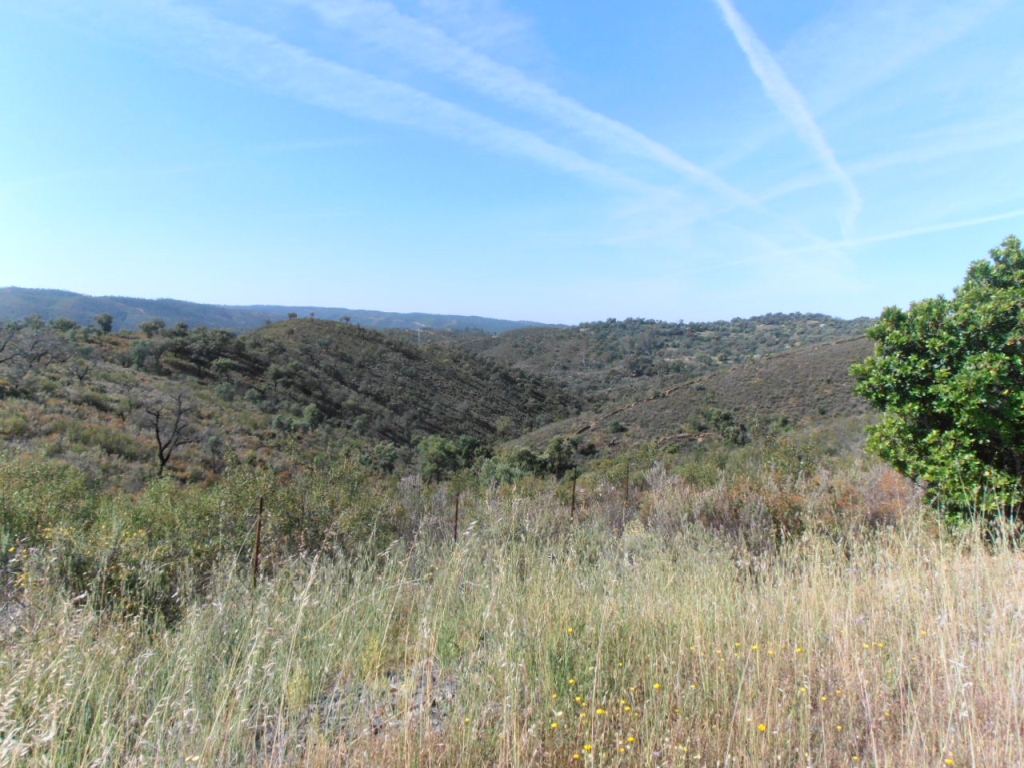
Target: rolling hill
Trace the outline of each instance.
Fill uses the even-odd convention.
[[[502,363],[563,381],[578,391],[607,402],[637,398],[652,387],[665,388],[742,362],[753,361],[788,350],[863,334],[874,321],[868,318],[845,320],[819,314],[776,314],[714,322],[672,323],[645,319],[610,320],[569,327],[538,327],[519,329],[496,335],[466,333],[450,335],[450,342]]]
[[[845,321],[820,315],[777,315],[725,322],[677,324],[643,320],[609,321],[568,328],[527,328],[502,333],[433,331],[377,331],[346,322],[306,317],[262,325],[240,334],[201,325],[149,326],[143,332],[102,333],[96,325],[78,326],[69,321],[33,321],[2,327],[17,354],[0,363],[0,437],[16,443],[33,442],[96,468],[147,464],[154,450],[150,411],[187,401],[193,438],[178,453],[180,471],[190,464],[214,468],[229,455],[273,463],[277,451],[347,447],[364,453],[385,445],[400,460],[412,462],[416,443],[428,435],[543,447],[555,436],[576,436],[596,453],[613,453],[641,442],[684,446],[710,435],[740,440],[786,425],[811,423],[866,413],[867,405],[854,395],[848,367],[872,353],[872,343],[860,334],[870,320]],[[210,445],[217,445],[221,458],[210,459]]]
[[[541,448],[557,435],[577,435],[592,443],[597,450],[616,449],[639,443],[652,442],[687,445],[699,440],[721,437],[714,421],[728,415],[719,425],[737,436],[741,427],[749,434],[783,425],[810,424],[870,413],[868,403],[854,394],[850,366],[872,354],[875,345],[863,335],[802,347],[719,369],[700,377],[665,389],[651,391],[642,398],[583,413],[532,432],[511,442]]]
[[[381,333],[350,324],[307,318],[288,320],[239,335],[224,330],[168,328],[147,335],[130,332],[100,334],[99,329],[35,322],[0,327],[0,438],[8,447],[37,448],[88,469],[94,477],[151,471],[157,442],[169,438],[171,426],[180,418],[186,427],[170,467],[186,477],[201,477],[234,460],[275,464],[285,453],[311,456],[339,450],[370,451],[381,445],[395,457],[411,458],[414,444],[426,435],[470,436],[489,444],[579,412],[584,402],[557,383],[451,347],[428,345],[421,348]],[[164,437],[156,436],[154,419],[163,419]]]

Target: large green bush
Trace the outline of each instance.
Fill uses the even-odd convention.
[[[926,486],[930,497],[955,517],[976,513],[1017,515],[1021,508],[1021,480],[1024,475],[1024,257],[1019,239],[1011,236],[990,253],[990,259],[974,262],[951,300],[941,296],[914,303],[907,312],[890,306],[867,334],[877,343],[875,356],[853,367],[858,392],[884,412],[881,421],[871,429],[867,447],[903,473]]]

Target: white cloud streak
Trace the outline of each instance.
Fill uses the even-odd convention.
[[[548,167],[609,186],[664,198],[671,197],[682,200],[678,193],[641,182],[568,149],[553,144],[525,130],[518,129],[403,84],[381,78],[326,60],[260,31],[218,19],[205,11],[160,0],[136,0],[122,3],[121,9],[135,25],[135,32],[154,37],[176,54],[184,50],[200,61],[206,61],[274,93],[356,117],[412,127],[500,153],[525,157]],[[105,4],[100,12],[107,16],[114,4]]]
[[[825,114],[845,105],[855,96],[889,79],[913,63],[970,33],[990,15],[1009,4],[1010,0],[951,0],[937,3],[933,0],[860,0],[854,3],[840,5],[837,10],[808,25],[788,41],[776,59],[803,84],[802,92],[817,115]],[[780,127],[771,127],[749,137],[721,157],[715,167],[726,168],[742,162],[783,133]],[[856,178],[856,170],[847,165],[848,172]]]
[[[851,288],[857,279],[846,270],[853,264],[850,252],[852,248],[906,239],[1018,218],[1024,219],[1024,208],[991,215],[906,229],[870,236],[833,241],[820,241],[812,245],[781,249],[772,248],[770,243],[762,242],[762,247],[747,248],[748,251],[755,251],[756,255],[709,264],[702,269],[695,270],[692,274],[726,270],[735,271],[739,268],[768,267],[773,275],[784,275],[788,281],[792,275],[799,274],[802,284],[810,276],[824,286],[836,284],[835,275],[841,272],[843,284]],[[764,285],[759,285],[757,295],[763,295]]]
[[[800,137],[811,149],[828,172],[845,193],[849,204],[843,220],[844,234],[850,232],[862,206],[861,196],[846,171],[842,168],[803,97],[792,84],[772,54],[736,9],[730,0],[714,0],[718,8],[766,93]]]
[[[998,117],[944,127],[940,130],[904,137],[904,148],[865,158],[847,165],[848,174],[856,178],[905,165],[918,165],[954,157],[958,155],[980,153],[1003,147],[1024,143],[1024,134],[1019,127],[1024,119],[1024,112],[1002,113]],[[831,183],[831,177],[821,173],[801,175],[775,186],[757,197],[762,204],[807,189]]]
[[[517,69],[500,63],[452,38],[441,30],[402,13],[391,3],[380,0],[284,0],[312,9],[327,25],[351,31],[361,38],[395,54],[428,71],[447,77],[488,97],[557,122],[601,145],[616,152],[652,161],[726,197],[736,204],[753,205],[752,198],[728,184],[716,175],[631,127],[588,108],[544,84],[531,79]]]
[[[827,248],[837,249],[854,247],[886,242],[970,227],[988,223],[1016,218],[1024,218],[1024,208],[1011,211],[980,217],[908,229],[866,237],[847,239],[822,245],[810,246],[775,252],[767,256],[787,255],[817,251]]]
[[[820,114],[843,104],[854,95],[892,77],[899,70],[970,33],[990,15],[1009,4],[1010,0],[859,0],[853,3],[840,4],[835,11],[810,24],[790,39],[778,57],[794,72],[800,72],[804,92]]]

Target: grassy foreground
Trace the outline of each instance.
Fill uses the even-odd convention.
[[[453,542],[453,487],[375,475],[349,462],[310,469],[287,479],[238,467],[207,487],[157,478],[134,494],[91,486],[80,471],[33,454],[0,453],[0,765],[21,766],[768,766],[1024,766],[1024,566],[1014,537],[946,527],[895,472],[858,456],[854,428],[807,433],[737,450],[716,449],[633,473],[627,502],[621,466],[589,471],[579,482],[578,507],[570,518],[568,481],[525,479],[515,488],[463,484],[459,543]],[[252,580],[253,500],[267,499],[260,579]]]
[[[17,601],[6,604],[0,650],[0,764],[19,766],[511,766],[586,765],[701,766],[1011,766],[1024,764],[1024,564],[1012,545],[944,531],[894,474],[866,462],[835,473],[771,475],[701,485],[653,470],[629,507],[599,484],[586,489],[574,523],[554,486],[466,495],[462,536],[453,544],[443,494],[431,496],[411,532],[377,555],[283,557],[255,588],[237,558],[222,557],[174,624],[87,606],[91,599],[58,587],[55,567],[27,566],[20,574]]]

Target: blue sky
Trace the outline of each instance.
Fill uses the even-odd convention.
[[[850,318],[951,290],[971,262],[1012,232],[1024,237],[1024,4],[1005,0],[790,0],[650,0],[646,2],[481,0],[0,0],[0,284],[228,304],[289,304],[466,314],[567,323],[616,317],[705,320],[781,311],[814,311]]]

